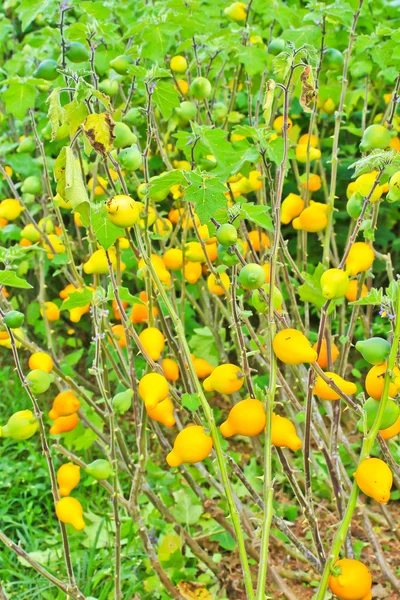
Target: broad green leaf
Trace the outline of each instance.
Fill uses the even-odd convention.
[[[227,188],[216,178],[208,175],[202,176],[196,173],[189,173],[185,176],[192,184],[184,190],[184,200],[195,203],[196,204],[195,211],[200,220],[201,224],[207,223],[214,214],[217,209],[226,207],[227,203],[227,199],[224,194]]]
[[[189,410],[189,411],[194,412],[197,410],[201,403],[198,394],[194,394],[184,393],[181,398],[182,402],[182,406],[183,406]]]
[[[176,503],[174,507],[170,509],[175,518],[181,523],[185,525],[193,525],[198,521],[204,510],[200,503],[195,503],[185,489],[181,489],[173,493],[174,498]]]
[[[279,166],[281,164],[284,156],[284,141],[282,137],[278,137],[268,142],[267,149],[267,155],[270,160]]]
[[[155,104],[159,109],[164,119],[167,120],[171,117],[174,108],[176,108],[180,105],[179,99],[179,95],[173,84],[166,81],[156,81],[155,86],[152,97]]]
[[[56,136],[57,132],[59,128],[62,124],[64,120],[64,112],[60,102],[60,88],[57,88],[52,91],[46,102],[49,106],[48,113],[52,129],[52,135],[51,139],[54,140]]]
[[[229,551],[233,551],[234,550],[236,546],[236,542],[232,536],[227,532],[221,532],[223,533],[218,533],[211,536],[210,535],[210,540],[215,541],[217,541],[221,547]]]
[[[149,184],[149,188],[151,189],[152,193],[161,193],[165,191],[174,185],[180,185],[185,182],[185,178],[181,171],[177,170],[172,170],[162,175],[152,178]]]
[[[69,294],[68,298],[64,300],[63,304],[61,306],[61,310],[70,310],[76,308],[85,306],[91,302],[93,296],[93,292],[90,288],[86,287],[82,290],[78,290]]]
[[[72,148],[65,146],[61,151],[54,164],[54,175],[57,182],[57,191],[64,200],[69,201],[74,210],[80,205],[90,202],[89,201],[85,185],[82,179],[82,175],[80,167],[74,155]]]
[[[21,21],[22,31],[25,31],[32,21],[36,18],[39,13],[46,13],[48,8],[50,4],[50,0],[22,0],[18,8],[17,13]]]
[[[10,287],[14,287],[22,289],[29,289],[33,287],[30,284],[16,275],[14,271],[6,270],[2,270],[4,271],[0,271],[0,285]]]
[[[4,93],[2,94],[2,98],[5,103],[6,108],[6,112],[21,120],[24,118],[29,109],[34,107],[36,94],[36,90],[34,86],[27,83],[21,80],[11,83]]]
[[[80,126],[85,120],[88,115],[88,109],[86,103],[82,100],[81,102],[75,99],[69,103],[64,106],[65,118],[69,125],[69,133],[73,137]]]
[[[90,220],[96,238],[100,245],[106,250],[115,243],[116,239],[121,236],[123,230],[115,225],[108,219],[106,209],[104,206],[99,206],[97,213],[92,209]]]
[[[161,562],[167,562],[174,553],[181,550],[182,543],[181,536],[177,534],[173,533],[166,533],[162,541],[159,545],[158,550],[158,557]]]
[[[262,73],[266,67],[268,59],[268,53],[266,49],[262,48],[252,45],[248,45],[240,48],[238,54],[239,62],[243,63],[248,74],[251,77],[259,73]]]
[[[219,362],[219,353],[211,330],[207,327],[194,329],[194,334],[189,341],[189,345],[194,355],[198,358],[202,358],[208,361],[212,365],[216,367]]]
[[[311,303],[320,308],[325,304],[326,300],[323,296],[321,288],[320,281],[321,276],[325,269],[323,265],[319,264],[312,275],[307,273],[303,272],[303,275],[306,280],[305,283],[300,286],[297,291],[302,301]]]
[[[268,231],[274,232],[275,231],[272,220],[268,212],[268,207],[260,205],[255,205],[251,203],[247,203],[242,205],[241,209],[243,214],[245,218],[253,222],[262,227]]]
[[[358,300],[348,303],[351,305],[381,305],[383,301],[383,289],[378,289],[372,288],[367,295],[363,297]]]

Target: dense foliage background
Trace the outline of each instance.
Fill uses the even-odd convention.
[[[33,430],[24,440],[1,431],[0,598],[151,599],[331,598],[328,581],[339,555],[362,561],[372,573],[372,598],[400,598],[399,439],[378,433],[398,420],[397,356],[400,327],[398,282],[400,197],[395,177],[400,167],[400,121],[397,115],[400,61],[399,2],[379,0],[322,2],[295,0],[254,0],[230,5],[223,0],[98,1],[4,0],[0,8],[0,345],[1,425],[17,412],[31,409]],[[215,448],[204,460],[172,468],[165,460],[178,433],[190,424],[203,425]],[[268,422],[253,436],[222,437],[219,429],[233,405],[248,397],[263,401]],[[56,518],[58,468],[68,461],[80,466],[80,485],[70,493],[83,507],[84,530]],[[381,458],[390,468],[394,481],[388,506],[361,492],[352,475],[366,456]],[[345,269],[349,252],[357,241],[373,247],[373,264],[351,273],[350,287],[335,297],[321,287],[321,275],[329,268]],[[375,335],[389,340],[374,410],[366,403],[365,378],[372,366],[354,345]],[[138,383],[146,373],[167,374],[173,408],[156,421],[146,412]],[[298,329],[316,347],[319,357],[291,365],[273,350],[274,334],[286,328]],[[57,394],[71,389],[81,404],[64,431],[55,428],[49,413]],[[113,220],[109,198],[129,195],[138,211],[132,228]],[[272,412],[289,419],[302,448],[274,442]],[[323,400],[314,389],[315,380],[333,382],[320,369],[343,376],[355,389],[336,388],[336,400]],[[230,390],[225,373],[206,391],[201,382],[219,365],[239,365],[240,387]],[[239,241],[221,245],[219,225],[230,222],[237,228]],[[85,467],[97,459],[106,460],[111,471],[93,477]],[[150,326],[162,331],[160,351],[141,334]],[[51,377],[43,375],[45,359],[29,360],[39,350],[52,357]],[[262,276],[253,287],[244,269],[251,262]],[[365,129],[382,124],[389,137],[381,133],[371,141]],[[127,407],[122,410],[114,396],[131,388]],[[11,309],[24,313],[23,323],[5,319]],[[255,300],[253,292],[267,282]]]

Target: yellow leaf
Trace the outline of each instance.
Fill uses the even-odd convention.
[[[88,140],[95,151],[105,157],[107,152],[112,149],[113,140],[115,139],[114,132],[115,124],[109,113],[101,113],[99,114],[90,114],[85,120],[83,126],[85,132]]]
[[[161,562],[165,562],[169,560],[171,555],[175,552],[181,550],[181,536],[176,534],[171,533],[167,533],[159,546],[158,553],[158,557]]]
[[[202,583],[198,583],[182,581],[177,586],[180,593],[185,600],[214,600],[211,594]]]

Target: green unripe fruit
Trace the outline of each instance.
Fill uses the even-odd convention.
[[[115,123],[114,132],[115,138],[113,142],[114,148],[125,148],[137,142],[137,137],[131,130],[127,124],[121,122]]]
[[[330,48],[325,51],[323,59],[326,66],[331,70],[342,70],[344,63],[344,59],[342,53],[338,50],[334,48]]]
[[[214,121],[220,122],[224,121],[228,114],[228,108],[225,104],[221,102],[218,102],[214,104],[212,111],[212,117]]]
[[[103,480],[107,479],[114,474],[111,464],[107,460],[103,459],[98,459],[87,465],[85,471],[92,477],[97,480]]]
[[[122,117],[122,120],[130,125],[137,126],[141,125],[144,121],[144,117],[142,112],[141,112],[139,108],[136,107],[132,107],[134,108],[129,109],[127,113]]]
[[[33,394],[40,394],[46,392],[49,388],[54,379],[53,375],[39,369],[31,370],[26,377],[30,388]]]
[[[188,101],[184,101],[180,103],[180,107],[175,109],[176,114],[178,115],[181,120],[185,122],[189,122],[190,120],[194,120],[197,114],[197,109],[196,105],[192,102]]]
[[[261,294],[259,289],[254,290],[252,295],[251,300],[253,306],[258,312],[263,314],[268,311],[268,303]],[[272,301],[274,310],[279,310],[282,306],[283,301],[283,297],[279,289],[274,285],[273,292],[273,296]],[[270,284],[265,284],[261,287],[264,291],[266,296],[268,297],[270,290]]]
[[[212,90],[212,86],[210,82],[207,78],[201,77],[196,77],[192,82],[190,86],[190,94],[197,100],[203,100],[211,96]]]
[[[349,286],[349,279],[348,274],[344,271],[337,268],[333,268],[329,269],[323,273],[320,279],[320,283],[322,291],[322,295],[328,299],[338,299],[343,297],[346,293]]]
[[[2,427],[0,425],[0,437],[22,441],[31,438],[36,432],[39,426],[38,422],[30,410],[24,410],[13,414],[9,419],[6,425]]]
[[[363,196],[357,192],[351,196],[346,205],[346,209],[348,213],[351,218],[356,219],[361,215],[363,203]]]
[[[383,417],[380,425],[380,429],[385,429],[392,426],[398,419],[400,412],[400,407],[395,403],[393,399],[389,398],[387,402]],[[373,398],[369,397],[364,404],[363,407],[366,413],[367,419],[367,427],[369,431],[373,425],[380,407],[380,401]],[[362,432],[363,424],[362,418],[357,424],[357,428]]]
[[[268,46],[268,52],[273,55],[277,55],[284,51],[286,45],[285,41],[279,38],[276,38],[271,41]]]
[[[89,60],[90,56],[89,51],[86,46],[79,42],[73,42],[69,44],[69,46],[66,55],[69,60],[74,63],[80,63]]]
[[[259,264],[255,263],[249,263],[241,269],[238,280],[241,285],[245,289],[253,290],[261,287],[265,283],[266,277],[265,271],[263,269]]]
[[[378,124],[373,124],[365,129],[360,145],[360,151],[365,152],[370,151],[374,149],[383,149],[387,148],[390,144],[392,136],[391,132],[383,126]]]
[[[132,59],[130,56],[124,55],[119,55],[114,59],[110,61],[110,67],[119,74],[124,76],[127,72],[129,68],[133,63]]]
[[[40,233],[33,224],[28,224],[22,229],[20,234],[21,238],[28,239],[30,242],[35,243],[39,241],[41,237]]]
[[[228,247],[237,242],[238,236],[236,228],[232,224],[226,223],[219,227],[216,233],[216,237],[219,244]]]
[[[47,81],[52,81],[56,79],[60,74],[57,69],[59,68],[58,63],[52,59],[48,59],[41,62],[38,67],[34,73],[34,77],[44,79]]]
[[[117,94],[119,89],[119,84],[118,80],[115,79],[111,81],[108,79],[104,79],[103,81],[99,83],[99,89],[103,92],[109,96],[113,96]]]
[[[394,202],[400,200],[400,171],[397,171],[391,178],[389,181],[389,191],[386,197],[386,200],[390,202]]]
[[[36,148],[36,144],[33,138],[29,137],[25,137],[19,144],[17,148],[17,153],[30,153],[34,152]]]
[[[153,192],[151,188],[151,180],[150,178],[148,189],[148,195],[150,199],[155,202],[161,202],[166,199],[169,193],[169,188],[157,192]],[[138,186],[137,191],[138,196],[140,199],[144,199],[146,195],[147,187],[145,183],[143,183]]]
[[[47,234],[50,234],[54,232],[54,224],[49,216],[45,218],[41,219],[38,223],[39,228]]]
[[[118,161],[122,168],[128,171],[134,171],[138,169],[142,166],[143,157],[139,149],[135,144],[129,148],[126,148],[121,151],[118,156]]]
[[[391,347],[389,343],[383,338],[377,337],[373,337],[368,339],[357,342],[355,346],[357,350],[361,353],[364,359],[371,364],[375,365],[380,364],[385,362],[388,357],[390,353]]]
[[[227,266],[232,266],[238,264],[240,261],[238,257],[232,248],[224,246],[223,247],[220,243],[217,250],[218,252],[218,257],[221,263]],[[236,245],[241,255],[243,255],[243,246],[239,240]]]
[[[134,392],[130,389],[129,389],[115,395],[112,400],[112,405],[115,411],[120,414],[124,414],[126,412],[131,408],[132,404],[132,400]]]
[[[28,176],[24,181],[21,187],[22,192],[31,194],[36,195],[40,194],[42,191],[42,185],[40,177],[36,176]]]
[[[23,325],[24,321],[24,314],[20,312],[15,310],[10,310],[5,316],[3,320],[4,324],[11,329],[15,329],[19,328]]]

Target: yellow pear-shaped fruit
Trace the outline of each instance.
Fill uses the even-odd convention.
[[[176,423],[174,415],[174,407],[171,400],[168,396],[166,399],[157,404],[157,406],[153,409],[146,408],[147,413],[151,419],[161,423],[167,427],[172,428]]]
[[[69,496],[72,490],[79,484],[80,478],[80,467],[70,462],[63,465],[58,469],[57,474],[57,481],[59,486],[60,496]]]
[[[286,447],[294,451],[299,450],[302,446],[302,442],[297,433],[294,424],[288,419],[274,413],[272,416],[272,445],[279,447]]]
[[[66,524],[71,524],[77,531],[84,529],[85,525],[83,518],[83,511],[81,503],[76,499],[70,496],[63,498],[57,502],[56,507],[56,515],[60,521]]]
[[[236,434],[250,437],[258,435],[264,428],[266,423],[266,417],[263,403],[259,400],[248,398],[237,403],[231,410],[225,422],[221,424],[220,429],[221,432],[224,437],[230,437]]]
[[[146,409],[154,410],[158,404],[167,398],[169,391],[169,385],[167,379],[159,373],[148,373],[141,378],[138,389],[139,393],[145,404]]]
[[[203,426],[188,426],[180,432],[175,439],[172,451],[168,454],[166,459],[169,466],[174,467],[178,466],[183,463],[195,463],[204,460],[211,452],[213,445],[211,436],[207,435]]]
[[[324,400],[328,400],[332,401],[340,398],[339,394],[324,381],[321,376],[318,376],[314,386],[313,393],[319,397]],[[330,372],[326,372],[325,375],[335,383],[336,385],[344,394],[349,395],[356,393],[357,389],[356,385],[352,382],[347,381],[340,376],[334,373]]]
[[[277,333],[274,338],[273,347],[276,357],[286,364],[291,365],[296,365],[304,363],[312,363],[316,361],[318,357],[317,352],[312,348],[310,343],[304,334],[296,329],[286,328]]]
[[[376,458],[366,458],[359,464],[355,473],[354,474],[357,484],[363,493],[374,499],[379,503],[384,504],[388,502],[390,498],[390,493],[393,483],[393,477],[392,472],[386,463],[380,459]]]
[[[244,377],[239,367],[232,364],[227,364],[216,367],[208,378],[204,380],[203,385],[204,389],[209,392],[214,391],[223,394],[231,394],[239,390],[242,386],[244,382]]]

